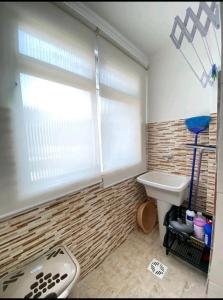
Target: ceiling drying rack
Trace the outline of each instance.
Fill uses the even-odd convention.
[[[179,49],[184,58],[194,74],[204,88],[206,87],[208,83],[212,86],[217,76],[218,71],[221,59],[221,55],[220,48],[217,37],[216,30],[220,28],[219,4],[217,2],[213,2],[209,5],[205,2],[200,2],[197,13],[195,14],[191,7],[186,9],[186,15],[184,21],[181,20],[179,16],[175,16],[173,27],[171,32],[170,37],[176,48]],[[193,52],[197,58],[199,63],[202,70],[201,74],[195,70],[194,65],[183,51],[181,48],[184,37],[186,37],[186,39],[192,47]],[[208,41],[207,36],[210,26],[212,24],[214,38],[216,42],[217,50],[219,57],[219,61],[214,61]],[[197,32],[199,33],[202,39],[205,52],[206,52],[208,60],[208,68],[205,64],[204,59],[201,54],[199,54],[200,51],[195,47],[194,40]],[[205,21],[203,26],[202,22],[202,18],[205,14]],[[192,22],[192,30],[189,29],[190,22]],[[177,38],[177,29],[180,33]]]

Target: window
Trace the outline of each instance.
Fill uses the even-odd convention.
[[[103,175],[105,186],[113,184],[122,180],[136,175],[145,171],[145,142],[144,135],[145,113],[145,70],[117,48],[113,46],[103,38],[99,38],[99,57],[100,87],[101,113],[101,131],[102,149]]]
[[[96,39],[95,33],[51,3],[15,3],[5,2],[1,4],[0,17],[0,67],[3,75],[0,79],[0,185],[1,195],[0,218],[10,215],[51,200],[104,180],[104,187],[116,183],[145,171],[144,134],[145,70],[110,43],[102,38]],[[95,48],[97,39],[99,50],[99,63],[96,67]],[[99,90],[96,92],[96,79],[99,79]]]
[[[0,20],[1,29],[0,38],[4,53],[0,53],[9,61],[4,65],[3,59],[0,63],[7,76],[11,65],[8,81],[13,88],[13,82],[18,82],[8,102],[4,103],[2,96],[0,100],[1,107],[6,106],[10,116],[9,124],[12,129],[7,139],[12,154],[5,168],[8,173],[5,184],[0,187],[6,192],[2,200],[0,216],[4,216],[59,197],[68,193],[101,181],[100,150],[99,152],[97,102],[95,84],[95,34],[82,24],[66,14],[54,5],[49,3],[6,3],[1,7]],[[4,175],[0,173],[0,182]],[[10,181],[7,177],[14,177]],[[12,189],[13,193],[9,194]]]
[[[95,130],[94,117],[93,100],[90,92],[28,75],[26,74],[20,74],[20,79],[22,98],[23,113],[27,150],[27,154],[22,158],[23,162],[23,167],[21,171],[24,172],[25,165],[27,170],[21,197],[30,196],[34,193],[38,196],[41,192],[46,192],[50,189],[77,183],[95,177],[99,171],[99,165],[95,142],[97,138]]]

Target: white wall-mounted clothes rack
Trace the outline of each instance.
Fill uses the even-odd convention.
[[[221,57],[221,52],[217,35],[216,30],[220,29],[220,21],[219,4],[216,2],[211,2],[208,6],[207,2],[200,2],[198,9],[196,14],[191,7],[186,8],[186,13],[184,21],[181,20],[179,16],[175,16],[173,27],[171,32],[170,37],[175,46],[181,53],[194,74],[204,88],[206,87],[208,83],[212,86],[217,76],[218,70],[220,65]],[[195,66],[187,55],[182,49],[182,45],[185,38],[192,48],[193,54],[197,59],[200,66],[200,71],[196,70]],[[207,36],[210,32],[211,26],[213,30],[212,37],[216,44],[216,48],[218,53],[218,58],[213,58],[213,54]],[[204,56],[200,51],[199,47],[196,47],[195,40],[199,34],[203,44],[204,49],[203,53],[206,52],[207,61],[205,62]],[[190,27],[191,23],[193,25]]]

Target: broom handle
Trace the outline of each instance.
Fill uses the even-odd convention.
[[[190,186],[189,201],[189,210],[191,210],[192,194],[193,188],[194,172],[195,168],[196,154],[196,148],[194,148],[193,158],[192,167],[191,179]],[[198,135],[197,133],[195,136],[195,140],[194,145],[197,145]]]
[[[201,168],[202,158],[203,149],[200,149],[199,153],[200,151],[200,153],[198,165],[197,174],[196,186],[194,198],[196,203],[198,193],[199,185],[199,181]]]

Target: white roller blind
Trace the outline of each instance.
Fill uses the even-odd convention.
[[[95,87],[95,58],[94,54],[95,40],[95,35],[83,25],[50,3],[1,3],[0,16],[0,65],[1,73],[5,75],[0,77],[0,187],[1,193],[0,218],[23,210],[100,181],[101,177],[101,170],[99,153],[97,105]]]
[[[102,153],[103,175],[105,187],[141,173],[146,170],[145,157],[145,92],[145,70],[130,58],[106,40],[101,37],[99,39],[99,73],[101,113],[101,133]]]

